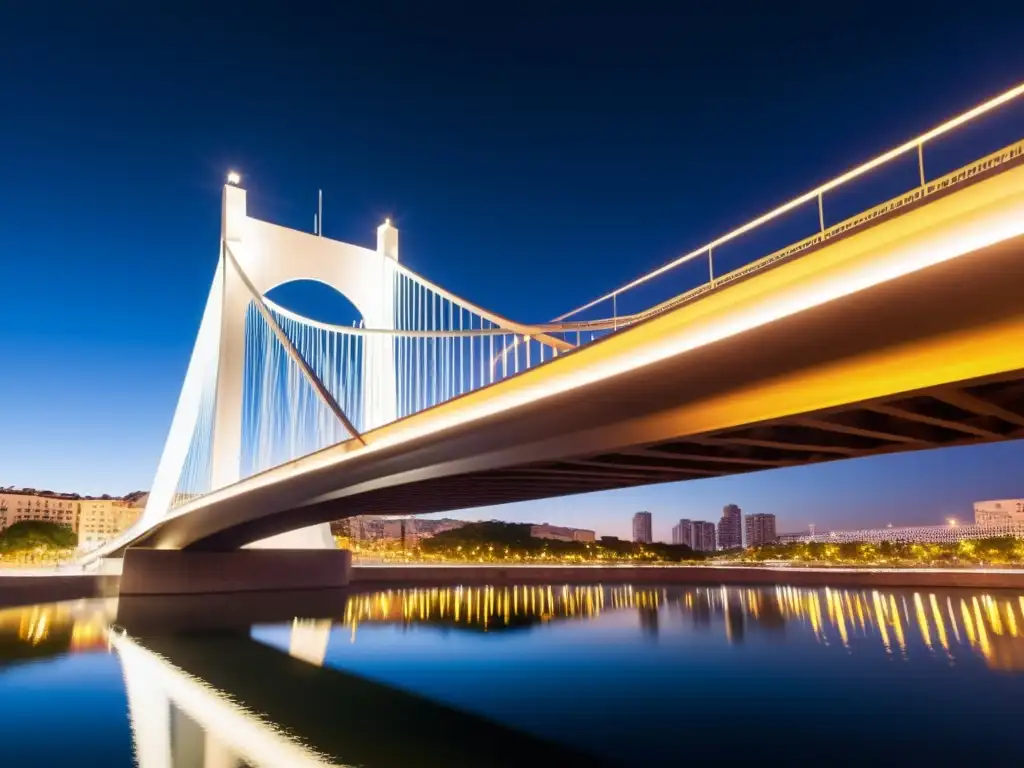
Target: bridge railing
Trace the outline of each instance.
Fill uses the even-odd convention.
[[[779,263],[899,209],[1020,157],[1021,142],[1007,146],[1007,126],[993,126],[994,141],[987,149],[1003,148],[965,166],[963,160],[950,167],[948,157],[957,153],[943,152],[936,140],[960,132],[972,141],[967,157],[973,160],[980,156],[977,134],[965,130],[1013,101],[1019,108],[1024,102],[1024,82],[1013,88],[860,165],[800,195],[750,221],[597,298],[555,318],[551,324],[581,322],[611,323],[615,330],[697,298],[726,283]],[[1019,118],[1009,129],[1012,142],[1021,139]],[[938,177],[934,165],[957,169]],[[763,247],[773,240],[784,248]],[[851,217],[835,211],[860,212]],[[852,200],[862,201],[851,210]]]
[[[388,302],[394,318],[391,328],[333,325],[303,317],[265,298],[252,301],[247,312],[243,398],[241,476],[246,477],[364,433],[503,380],[548,361],[573,348],[571,343],[534,329],[479,312],[415,276],[395,270],[393,294]],[[203,471],[206,453],[197,451],[199,469],[186,472],[178,498],[183,503],[200,493],[209,474]]]

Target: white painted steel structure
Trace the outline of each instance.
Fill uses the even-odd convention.
[[[177,408],[141,525],[146,528],[176,507],[262,471],[371,430],[537,364],[573,347],[569,343],[496,315],[455,296],[399,265],[398,231],[388,220],[378,228],[374,250],[274,225],[248,216],[245,190],[229,182],[223,189],[221,254]],[[295,314],[264,297],[277,286],[299,279],[324,283],[349,299],[363,317],[359,326],[351,328],[321,323]],[[326,546],[330,540],[324,525],[316,530],[273,539],[275,546]]]
[[[378,228],[376,248],[369,249],[274,225],[248,216],[245,190],[231,183],[224,187],[220,256],[180,397],[145,512],[137,527],[111,546],[119,547],[208,494],[348,439],[368,450],[364,434],[546,362],[581,345],[667,311],[729,283],[798,256],[805,251],[998,166],[1015,164],[1024,152],[1022,141],[946,176],[929,180],[924,172],[924,145],[1024,94],[1023,83],[632,282],[547,324],[526,325],[508,320],[456,296],[404,267],[399,261],[398,231],[387,221]],[[831,191],[916,149],[920,182],[907,193],[845,221],[826,228],[821,199]],[[724,275],[714,275],[713,250],[811,201],[819,205],[819,231],[802,241]],[[264,298],[278,285],[297,280],[314,280],[334,288],[350,300],[363,317],[358,328],[332,325],[304,318]],[[637,313],[619,316],[618,299],[627,292],[706,254],[709,263],[707,283]],[[1002,220],[994,230],[962,237],[954,246],[917,252],[886,280],[1018,233]],[[875,272],[799,299],[810,308],[883,279]],[[640,367],[671,353],[666,339],[657,354],[631,354],[630,359],[601,365],[601,378]],[[328,542],[323,525],[315,531],[269,542],[285,546],[320,546]],[[719,333],[704,336],[700,345],[767,320],[751,316],[737,318]],[[609,313],[595,319],[569,321],[585,311],[610,302]],[[523,391],[510,399],[517,402],[532,394]],[[800,308],[790,302],[783,315]]]

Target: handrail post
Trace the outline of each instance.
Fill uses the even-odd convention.
[[[613,302],[613,331],[617,330],[617,294],[612,296]]]
[[[713,283],[714,281],[713,253],[713,250],[710,246],[708,249],[709,279],[709,282]]]
[[[923,185],[926,180],[923,161],[923,143],[946,134],[980,116],[1024,95],[1024,83],[1020,83],[1008,90],[887,151],[804,193],[717,238],[712,242],[716,245],[722,245],[788,212],[804,205],[817,197],[821,231],[824,235],[823,193],[837,188],[917,148],[919,161],[919,174]],[[618,288],[615,292],[625,292],[701,255],[711,246],[707,243],[641,276]],[[554,318],[553,322],[561,321],[601,304],[614,294],[607,293],[571,311]]]

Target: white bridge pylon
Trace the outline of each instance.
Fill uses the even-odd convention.
[[[246,216],[246,190],[226,184],[223,198],[222,243],[224,271],[212,453],[212,488],[220,488],[240,480],[240,458],[242,454],[243,388],[246,359],[245,328],[248,306],[282,284],[299,280],[313,280],[331,287],[350,300],[369,327],[393,330],[395,322],[394,289],[398,256],[398,231],[387,222],[378,228],[376,251],[271,224]],[[365,345],[363,369],[378,384],[382,396],[365,399],[365,424],[376,426],[395,420],[394,352],[390,345]]]
[[[276,225],[248,216],[245,189],[228,184],[223,189],[220,257],[168,436],[139,529],[149,528],[182,503],[239,481],[242,477],[348,438],[364,440],[363,433],[571,350],[574,344],[551,334],[562,330],[521,325],[464,301],[399,264],[398,231],[388,220],[378,228],[375,250]],[[263,298],[275,287],[298,280],[318,281],[348,298],[362,316],[362,326],[350,328],[327,325],[297,315]],[[249,545],[297,548],[333,546],[326,524]],[[296,435],[300,428],[315,436]]]

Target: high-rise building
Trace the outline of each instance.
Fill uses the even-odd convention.
[[[722,516],[718,524],[718,548],[724,550],[742,548],[742,511],[735,503],[724,506]]]
[[[682,519],[678,525],[672,525],[672,544],[684,544],[695,552],[715,552],[715,523],[701,520],[690,520]]]
[[[772,514],[759,513],[747,515],[745,519],[745,529],[747,546],[759,546],[777,541],[776,526],[776,517]]]
[[[639,543],[652,543],[653,539],[652,530],[652,516],[650,512],[646,511],[642,511],[634,514],[632,519],[633,541]]]
[[[716,547],[716,528],[714,523],[702,521],[696,521],[692,523],[693,527],[693,539],[694,543],[692,548],[696,551],[711,552],[715,551]]]
[[[672,528],[672,543],[685,545],[696,551],[714,551],[716,542],[715,525],[709,522],[681,519],[677,525]]]
[[[677,545],[685,545],[695,550],[693,540],[693,532],[694,522],[687,519],[681,519],[677,525],[672,527],[672,544]]]

